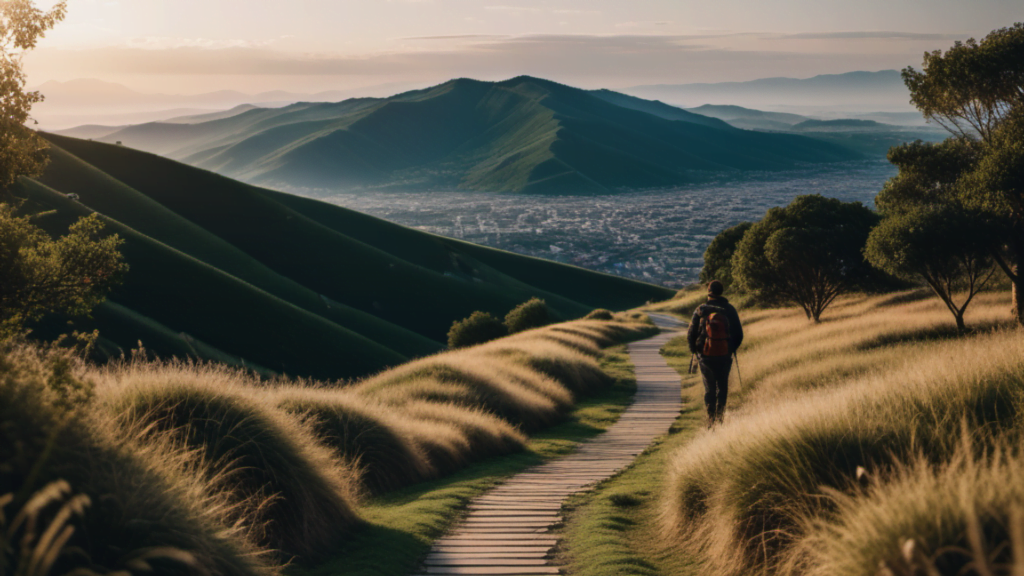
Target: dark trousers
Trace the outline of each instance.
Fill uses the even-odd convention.
[[[720,420],[724,415],[728,392],[728,384],[732,363],[732,356],[722,357],[701,357],[699,364],[705,387],[705,403],[708,415],[710,421]]]

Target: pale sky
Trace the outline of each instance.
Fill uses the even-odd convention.
[[[920,66],[923,51],[948,48],[955,40],[981,35],[1024,19],[1022,0],[586,0],[69,0],[69,17],[50,33],[27,62],[30,84],[77,78],[100,78],[149,92],[190,93],[223,89],[312,91],[356,88],[383,84],[432,83],[463,76],[494,80],[526,73],[585,87],[621,88],[639,84],[735,81],[774,76],[807,77],[817,74]]]

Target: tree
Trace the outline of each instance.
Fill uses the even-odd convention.
[[[714,238],[703,254],[704,264],[700,274],[700,281],[704,284],[716,279],[722,282],[727,290],[731,288],[734,282],[732,267],[732,258],[739,243],[749,229],[754,225],[750,222],[744,222],[735,226],[725,229]]]
[[[37,9],[31,0],[1,0],[0,5],[0,190],[5,190],[15,183],[18,177],[24,175],[33,176],[41,173],[47,161],[45,141],[26,126],[32,105],[43,100],[39,92],[25,92],[25,77],[22,67],[22,56],[25,51],[32,49],[43,35],[66,15],[66,5],[64,1],[58,2],[54,8],[47,12]]]
[[[944,54],[940,51],[925,53],[921,72],[909,67],[903,70],[902,76],[911,94],[911,102],[928,118],[956,135],[969,138],[976,134],[984,140],[989,140],[1007,114],[1024,103],[1024,24],[1017,23],[1011,27],[994,30],[980,42],[972,38],[963,43],[958,41]]]
[[[996,270],[990,250],[1001,233],[986,212],[960,209],[949,205],[939,205],[887,217],[869,234],[865,254],[871,264],[893,275],[905,277],[918,276],[929,285],[954,316],[959,334],[965,333],[964,313],[975,296],[982,291]],[[963,300],[958,302],[958,294],[963,294]]]
[[[1011,279],[1012,287],[1013,315],[1019,325],[1024,326],[1024,281],[1022,277],[1024,258],[1024,106],[1014,111],[983,146],[980,158],[973,170],[966,174],[959,183],[963,202],[969,207],[984,210],[1003,222],[1006,233],[995,245],[993,256],[1000,268]]]
[[[904,69],[903,78],[911,93],[911,100],[926,116],[965,141],[980,139],[980,143],[972,143],[977,155],[971,168],[963,170],[961,181],[956,182],[954,204],[970,208],[980,207],[988,211],[1005,226],[1006,234],[993,248],[993,257],[1012,282],[1013,316],[1019,325],[1024,326],[1024,292],[1021,275],[1024,258],[1024,214],[1019,176],[1023,159],[1020,151],[1022,115],[1024,111],[1024,24],[1018,23],[1011,27],[995,30],[980,42],[971,39],[964,43],[958,42],[944,54],[939,51],[925,54],[923,70]]]
[[[749,229],[741,240],[733,257],[732,266],[734,277],[740,285],[764,302],[786,302],[798,305],[804,310],[808,318],[818,322],[823,311],[840,295],[861,283],[870,276],[870,268],[865,261],[862,252],[871,229],[878,222],[878,216],[858,202],[845,202],[816,195],[798,196],[789,206],[770,209],[764,218]]]
[[[487,312],[475,311],[467,318],[455,321],[448,332],[448,346],[453,349],[466,347],[487,342],[507,335],[507,330],[505,326],[498,318]]]
[[[54,240],[31,222],[29,216],[17,216],[9,204],[0,204],[0,283],[0,339],[19,333],[27,322],[35,321],[50,313],[85,314],[104,300],[107,293],[120,282],[127,268],[118,249],[123,241],[116,235],[102,236],[103,224],[95,214],[80,219],[70,227],[67,235]]]
[[[551,316],[545,301],[541,299],[534,297],[511,310],[505,317],[504,324],[510,334],[544,326],[551,324]]]
[[[887,181],[882,190],[875,198],[875,205],[883,215],[891,215],[918,210],[922,208],[953,204],[959,205],[961,192],[959,186],[960,180],[976,166],[983,146],[977,141],[966,138],[954,137],[938,143],[928,143],[917,141],[892,147],[887,154],[889,162],[898,167],[898,174]]]

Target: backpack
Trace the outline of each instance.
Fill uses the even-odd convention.
[[[708,357],[730,356],[729,343],[729,319],[726,309],[713,305],[705,304],[700,308],[701,324],[701,334],[703,338],[702,355]]]

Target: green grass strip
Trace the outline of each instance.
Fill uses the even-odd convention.
[[[660,523],[659,495],[663,492],[667,466],[676,450],[691,441],[704,424],[699,377],[685,375],[686,365],[675,366],[683,375],[684,408],[667,435],[658,438],[624,471],[598,485],[594,490],[573,496],[563,507],[565,526],[557,554],[560,564],[566,567],[565,573],[590,576],[655,575],[687,576],[696,573],[698,566],[692,558],[666,546]]]

